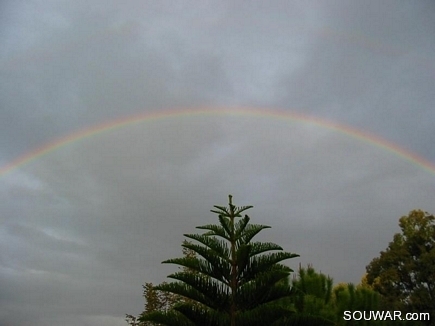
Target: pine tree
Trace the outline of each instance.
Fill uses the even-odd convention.
[[[196,243],[184,242],[182,246],[195,254],[178,258],[172,259],[162,262],[179,265],[184,269],[168,276],[177,281],[159,285],[155,289],[185,298],[166,311],[157,311],[146,313],[138,319],[142,322],[148,321],[165,325],[213,325],[248,326],[263,325],[294,325],[293,312],[288,306],[283,304],[283,299],[290,297],[292,293],[287,281],[292,270],[280,262],[298,256],[297,254],[285,252],[276,243],[251,241],[259,232],[270,227],[265,225],[249,224],[250,218],[246,215],[242,218],[242,213],[253,206],[236,207],[232,202],[232,198],[230,194],[228,207],[216,206],[212,212],[218,214],[219,225],[204,225],[196,228],[207,231],[202,234],[185,234],[185,236]]]
[[[331,277],[327,276],[320,272],[316,272],[312,265],[308,264],[307,268],[299,267],[298,275],[293,277],[292,281],[294,294],[292,297],[296,310],[301,314],[317,316],[332,320],[335,316],[331,308],[330,302],[332,295],[333,280]]]

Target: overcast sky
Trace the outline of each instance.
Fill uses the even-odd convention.
[[[73,133],[134,115],[163,114],[178,109],[203,110],[201,114],[174,115],[129,125],[72,142],[0,175],[0,325],[26,326],[125,325],[124,314],[138,314],[143,310],[142,283],[161,283],[177,267],[159,264],[166,259],[180,256],[183,233],[196,233],[195,226],[218,222],[211,210],[213,205],[226,205],[230,192],[236,205],[254,205],[249,213],[253,222],[273,226],[259,235],[259,239],[279,243],[285,250],[302,255],[286,262],[293,268],[310,263],[339,282],[359,282],[367,264],[386,247],[398,230],[398,219],[416,207],[434,213],[435,169],[423,168],[413,161],[368,141],[305,119],[291,119],[295,113],[360,130],[435,164],[435,5],[433,1],[41,1],[1,1],[0,12],[0,167]],[[234,108],[245,107],[244,114]],[[224,107],[226,114],[216,114]]]

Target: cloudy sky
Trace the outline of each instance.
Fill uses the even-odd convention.
[[[1,1],[0,12],[0,324],[27,326],[75,325],[110,326],[125,325],[124,314],[138,314],[143,310],[142,283],[161,283],[176,267],[159,264],[166,259],[180,256],[183,233],[195,233],[195,226],[218,222],[210,210],[213,205],[225,205],[230,192],[236,205],[255,205],[250,214],[253,222],[273,226],[261,234],[258,239],[275,242],[302,256],[287,262],[293,268],[310,263],[339,282],[359,282],[367,264],[391,242],[399,218],[416,207],[434,213],[435,169],[435,60],[435,4],[429,1],[81,1]],[[87,132],[89,137],[80,137],[10,169],[11,164],[72,134],[83,135]],[[99,133],[91,131],[104,125],[113,126],[123,119],[134,121]]]

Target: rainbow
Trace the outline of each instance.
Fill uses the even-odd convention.
[[[25,154],[6,165],[0,168],[0,178],[10,172],[56,150],[73,143],[79,141],[104,133],[141,123],[150,122],[171,118],[179,118],[202,115],[205,116],[223,116],[269,118],[309,123],[320,127],[330,129],[387,151],[435,175],[435,164],[416,154],[406,150],[393,143],[374,135],[343,124],[299,113],[277,110],[237,107],[235,108],[205,108],[183,109],[166,110],[150,113],[145,113],[124,118],[110,121],[70,134],[48,143],[36,149]]]

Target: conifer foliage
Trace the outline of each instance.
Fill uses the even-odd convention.
[[[191,326],[196,325],[233,326],[254,325],[285,325],[287,318],[292,316],[293,312],[284,302],[291,294],[291,289],[286,281],[292,271],[289,267],[282,265],[282,261],[299,256],[285,251],[275,243],[252,241],[261,230],[271,227],[257,224],[250,224],[250,217],[241,214],[253,206],[236,207],[232,202],[232,198],[230,194],[228,207],[216,206],[212,212],[218,215],[219,223],[196,227],[206,232],[202,234],[184,234],[190,241],[184,241],[182,247],[196,254],[163,261],[183,267],[180,271],[167,276],[176,281],[159,285],[154,289],[176,295],[182,299],[169,310],[157,311],[144,314],[139,318],[139,322],[150,322],[163,325]]]

